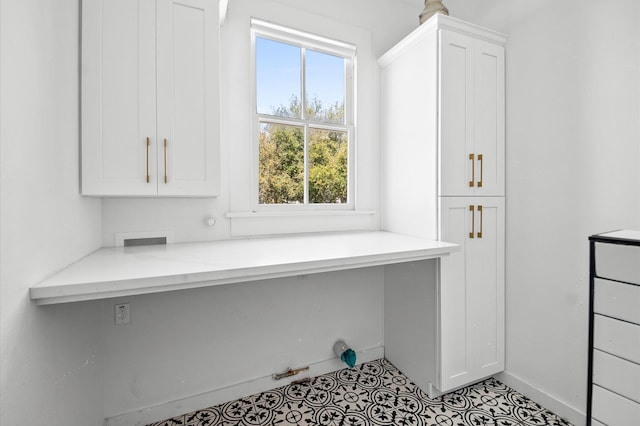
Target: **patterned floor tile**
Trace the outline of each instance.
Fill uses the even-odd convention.
[[[502,383],[492,378],[432,400],[406,376],[386,360],[381,359],[317,377],[307,383],[293,384],[173,418],[149,426],[264,426],[268,425],[287,426],[543,426],[571,426],[570,424]]]

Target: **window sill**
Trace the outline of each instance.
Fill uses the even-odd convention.
[[[30,289],[30,296],[38,305],[55,304],[171,291],[308,274],[359,268],[438,258],[458,250],[458,246],[449,243],[433,241],[386,232],[362,232],[358,233],[347,233],[220,241],[203,243],[189,243],[160,246],[103,248],[91,254]]]
[[[345,210],[281,211],[230,212],[225,216],[231,221],[231,235],[236,238],[241,237],[328,232],[370,231],[380,229],[379,216],[375,210]]]
[[[318,216],[362,216],[373,215],[377,212],[374,210],[324,210],[304,211],[300,210],[296,211],[287,211],[281,210],[279,211],[258,211],[236,212],[230,212],[226,213],[226,217],[231,219],[238,218],[248,218],[271,217],[286,217],[303,216],[307,217]]]

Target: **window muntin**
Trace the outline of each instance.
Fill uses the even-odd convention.
[[[255,64],[255,112],[257,127],[257,209],[289,208],[330,209],[353,209],[353,115],[355,47],[263,22],[252,20],[252,29]]]

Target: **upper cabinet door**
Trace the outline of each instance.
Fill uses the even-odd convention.
[[[219,193],[219,121],[218,6],[218,0],[158,0],[158,47],[157,51],[158,105],[158,139],[159,143],[158,164],[159,175],[158,194],[170,196],[213,196]]]
[[[82,115],[82,194],[87,195],[154,195],[156,191],[156,133],[155,20],[155,0],[84,0],[82,7],[82,92],[81,99]]]
[[[83,0],[82,45],[82,195],[115,196],[216,196],[219,192],[219,37],[219,0]]]
[[[440,51],[441,64],[440,71],[440,104],[441,108],[440,125],[441,175],[440,196],[504,196],[504,146],[505,142],[504,117],[504,50],[502,46],[491,43],[450,30],[441,30]]]

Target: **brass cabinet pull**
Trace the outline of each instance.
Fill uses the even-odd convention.
[[[469,160],[471,160],[472,168],[472,178],[470,182],[469,180],[469,187],[474,187],[475,171],[475,157],[473,153],[472,153],[470,154],[469,155]]]
[[[478,182],[478,187],[482,187],[483,185],[483,154],[479,154],[478,157],[478,159],[480,163],[480,179]]]
[[[481,239],[482,238],[483,230],[483,209],[482,205],[478,205],[477,210],[480,214],[480,230],[477,234],[477,237]]]
[[[472,225],[472,229],[470,233],[469,234],[469,238],[473,239],[474,238],[475,230],[475,210],[473,205],[470,205],[469,208],[470,213],[471,211]]]
[[[164,183],[166,184],[168,183],[167,170],[167,140],[165,137],[164,140]]]
[[[150,142],[150,138],[148,137],[146,137],[146,183],[150,183],[149,163],[149,156]]]

